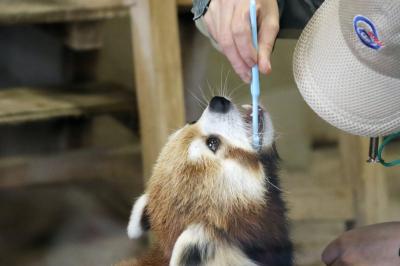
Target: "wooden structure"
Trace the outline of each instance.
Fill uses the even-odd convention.
[[[134,59],[133,63],[136,76],[137,101],[139,106],[141,141],[144,172],[144,179],[148,178],[153,164],[170,131],[183,125],[184,119],[183,86],[182,81],[180,51],[177,15],[177,4],[184,6],[192,5],[190,0],[167,0],[163,1],[153,0],[42,0],[38,1],[22,0],[8,0],[0,2],[0,25],[62,23],[66,25],[65,44],[73,50],[82,51],[96,50],[101,48],[102,21],[116,17],[131,15],[132,43],[134,50]],[[99,90],[94,89],[88,90],[65,89],[56,91],[38,88],[12,88],[0,91],[0,124],[9,123],[16,123],[72,116],[93,115],[118,111],[125,111],[132,112],[134,108],[134,98],[130,93],[110,86],[105,89],[103,85]]]
[[[343,161],[344,173],[349,181],[353,193],[353,197],[356,226],[383,222],[385,218],[385,214],[387,210],[388,194],[383,166],[379,164],[369,163],[366,162],[369,148],[369,139],[341,133],[339,140],[341,153],[341,157]]]
[[[141,135],[143,147],[144,177],[148,178],[150,174],[151,168],[156,159],[161,148],[164,144],[172,130],[181,127],[184,123],[183,83],[181,65],[179,36],[177,14],[177,9],[175,0],[136,0],[131,9],[131,21],[132,37],[134,50],[135,70],[137,81],[137,89],[139,109],[141,125]]]

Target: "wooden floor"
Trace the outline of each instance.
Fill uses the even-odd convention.
[[[320,260],[321,253],[326,245],[351,226],[354,218],[354,214],[351,191],[349,189],[349,185],[342,174],[342,167],[340,159],[339,152],[337,147],[317,149],[313,151],[310,163],[310,169],[304,172],[295,170],[287,171],[283,175],[283,186],[286,192],[288,205],[290,209],[289,214],[292,227],[292,238],[295,244],[296,256],[296,264],[300,266],[312,266],[323,265]],[[400,177],[398,173],[398,169],[386,169],[385,174],[389,185],[392,191],[388,190],[389,196],[389,208],[385,216],[385,221],[400,221],[400,198],[399,194],[400,188]],[[400,147],[400,143],[388,150],[389,156],[394,156]]]
[[[324,247],[337,236],[345,230],[346,222],[352,219],[352,214],[351,193],[341,172],[341,164],[338,149],[336,147],[314,150],[312,153],[310,164],[310,169],[303,171],[292,170],[284,172],[282,176],[283,182],[283,186],[286,191],[286,197],[289,208],[289,217],[291,221],[292,231],[292,238],[294,242],[296,254],[296,261],[297,265],[307,266],[322,265],[320,262],[320,255]]]

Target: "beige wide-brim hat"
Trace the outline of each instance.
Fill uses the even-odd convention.
[[[400,131],[400,0],[326,0],[314,15],[304,30],[299,40],[295,51],[293,64],[295,80],[302,95],[311,108],[321,117],[328,122],[338,128],[353,134],[372,137],[386,135]]]

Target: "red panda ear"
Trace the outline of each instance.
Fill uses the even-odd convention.
[[[142,236],[144,232],[149,231],[150,227],[149,217],[147,212],[148,196],[147,194],[143,194],[142,196],[137,199],[133,207],[128,225],[127,232],[129,237],[133,239],[136,239]]]

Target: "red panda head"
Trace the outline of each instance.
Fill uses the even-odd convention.
[[[259,150],[254,149],[252,145],[251,122],[251,108],[245,107],[241,111],[231,102],[227,99],[222,97],[214,97],[197,122],[186,125],[171,136],[161,152],[148,185],[147,192],[150,198],[148,209],[153,229],[164,236],[163,243],[173,242],[182,228],[194,222],[212,223],[218,227],[224,228],[231,215],[247,209],[254,210],[265,205],[266,185],[264,169],[259,157]],[[273,130],[271,122],[265,112],[260,111],[262,150],[270,149],[273,142]],[[165,236],[163,232],[168,232]]]

